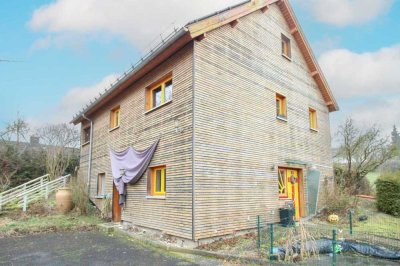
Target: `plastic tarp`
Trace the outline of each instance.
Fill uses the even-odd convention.
[[[121,205],[125,203],[126,191],[126,184],[136,184],[140,179],[143,175],[147,168],[153,156],[159,142],[158,140],[146,149],[142,151],[137,151],[131,147],[128,147],[126,150],[119,152],[110,149],[110,156],[112,173],[114,181],[115,186],[119,193],[120,197],[120,203]]]
[[[400,250],[392,250],[381,247],[373,246],[369,244],[353,242],[351,241],[336,241],[336,244],[340,246],[342,253],[351,252],[383,259],[400,260]],[[328,239],[321,239],[314,242],[307,241],[304,245],[304,249],[310,252],[316,249],[319,254],[327,254],[332,253],[333,247],[332,240]],[[300,244],[293,246],[293,250],[298,253],[300,252]],[[280,255],[284,256],[285,252],[285,248],[278,248]]]

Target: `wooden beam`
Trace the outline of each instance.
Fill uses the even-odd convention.
[[[206,37],[206,33],[204,33],[196,37],[196,40],[200,42],[201,41]]]
[[[311,71],[311,76],[314,77],[320,73],[317,71],[313,71],[312,73]]]
[[[298,28],[296,27],[295,27],[291,29],[290,32],[292,35],[298,32]]]
[[[269,8],[269,6],[267,5],[264,7],[263,7],[260,9],[262,13],[265,13]]]
[[[231,23],[230,21],[230,24],[232,28],[236,27],[236,26],[239,22],[239,21],[237,18],[235,21],[234,19]]]

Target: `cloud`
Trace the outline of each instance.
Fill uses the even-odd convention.
[[[332,88],[334,95],[338,98],[346,99],[346,98],[400,93],[400,77],[399,73],[400,65],[400,44],[394,46],[381,49],[373,52],[357,53],[344,49],[336,49],[323,53],[319,58],[319,62],[323,71],[326,76],[328,81]]]
[[[73,115],[79,110],[87,104],[88,104],[89,100],[94,99],[94,97],[98,97],[100,92],[104,92],[104,88],[109,88],[111,83],[115,83],[118,76],[117,74],[110,74],[102,79],[101,81],[96,84],[84,87],[79,87],[71,88],[63,97],[57,105],[50,110],[46,110],[47,114],[48,120],[55,123],[69,123],[72,119]]]
[[[28,25],[32,30],[44,32],[49,35],[51,39],[56,38],[63,35],[90,38],[95,38],[104,35],[108,35],[121,37],[128,41],[136,47],[140,49],[148,47],[150,42],[154,41],[154,38],[165,32],[173,29],[173,23],[177,26],[182,26],[191,20],[234,4],[242,2],[242,0],[221,0],[217,1],[213,0],[171,0],[167,1],[163,0],[155,1],[127,0],[121,0],[117,1],[111,0],[58,0],[47,5],[44,5],[35,10]],[[47,36],[35,46],[41,48],[46,47],[52,43]]]
[[[304,0],[294,0],[312,12],[313,15],[318,21],[338,26],[358,25],[372,21],[377,17],[387,12],[393,4],[394,0]]]

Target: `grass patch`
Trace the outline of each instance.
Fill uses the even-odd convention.
[[[59,214],[55,208],[55,203],[51,200],[46,202],[39,202],[31,204],[27,212],[23,212],[20,210],[12,210],[0,213],[0,237],[16,236],[23,235],[34,234],[44,232],[71,231],[72,230],[91,230],[95,228],[97,224],[104,222],[99,216],[93,215],[80,215],[76,212],[72,212],[66,215]]]
[[[375,187],[375,182],[379,177],[381,174],[378,172],[371,172],[367,174],[366,177],[372,187]]]

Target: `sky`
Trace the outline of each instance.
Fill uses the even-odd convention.
[[[150,1],[128,0],[16,0],[12,1],[0,1],[0,97],[0,130],[18,116],[26,119],[33,129],[47,123],[69,122],[74,114],[113,82],[164,36],[177,27],[185,25],[188,21],[243,1],[239,0],[156,0]],[[400,0],[290,0],[291,3],[340,107],[340,111],[331,114],[331,131],[334,138],[338,126],[351,116],[362,128],[376,124],[387,135],[395,124],[400,128]]]

